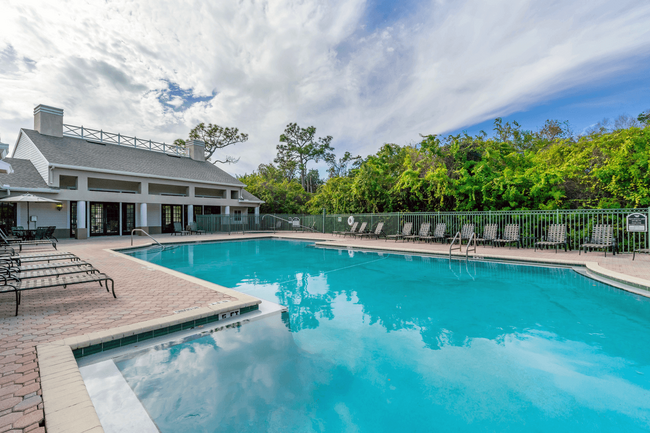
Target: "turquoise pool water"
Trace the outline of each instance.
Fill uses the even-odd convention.
[[[164,349],[146,351],[115,363],[162,432],[219,432],[224,431],[327,432],[638,432],[650,430],[650,300],[590,280],[570,270],[478,262],[466,263],[423,257],[315,248],[304,242],[275,240],[183,245],[163,252],[154,249],[132,252],[133,256],[288,306],[287,314],[257,321]]]

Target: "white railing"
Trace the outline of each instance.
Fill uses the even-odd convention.
[[[163,153],[178,156],[189,156],[187,149],[176,145],[163,143],[122,135],[118,133],[112,133],[101,130],[96,130],[79,126],[63,124],[64,129],[63,134],[65,136],[79,138],[94,142],[113,144]]]

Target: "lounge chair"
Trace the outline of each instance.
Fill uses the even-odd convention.
[[[356,233],[357,228],[359,223],[358,222],[354,222],[349,231],[334,231],[333,234],[344,235],[348,234],[352,234]]]
[[[16,240],[8,238],[6,234],[0,228],[0,241],[6,245],[12,247],[18,245],[19,247],[19,251],[22,251],[22,246],[46,245],[50,245],[57,249],[56,241],[52,240],[34,240],[24,241],[16,239]]]
[[[406,236],[410,236],[412,232],[413,224],[412,222],[406,222],[404,225],[400,234],[386,236],[386,242],[389,238],[393,239],[393,237],[397,243],[397,239],[402,239]]]
[[[179,234],[182,236],[183,235],[188,235],[191,233],[188,231],[183,229],[181,223],[179,222],[174,222],[173,225],[174,231],[170,234],[174,235]]]
[[[413,241],[420,240],[428,236],[429,237],[431,224],[428,222],[424,222],[426,223],[421,223],[421,225],[418,234],[408,235],[410,236],[404,236],[403,240],[407,241],[412,239]]]
[[[615,255],[617,251],[617,241],[613,234],[613,226],[606,224],[598,224],[593,226],[592,234],[592,238],[580,246],[579,255],[580,255],[583,249],[586,254],[588,249],[603,249],[606,257],[607,248],[611,248],[613,255]]]
[[[469,241],[470,237],[475,233],[475,225],[473,224],[463,224],[460,231],[456,233],[455,237],[459,237],[460,243],[462,245],[463,240]]]
[[[74,261],[50,263],[39,263],[24,265],[18,265],[10,264],[0,265],[0,273],[12,273],[29,272],[41,270],[54,269],[72,267],[92,267],[91,264],[84,261]]]
[[[446,238],[446,223],[438,223],[435,228],[434,233],[424,237],[420,237],[420,239],[425,241],[426,242],[431,241],[429,240],[435,241],[439,240],[444,241]]]
[[[497,238],[498,224],[488,224],[484,226],[484,231],[482,236],[476,238],[476,242],[484,245],[489,242],[494,247],[494,242]]]
[[[199,230],[196,222],[191,222],[189,225],[189,230],[190,234],[194,233],[199,234],[203,234],[207,233],[203,230]]]
[[[505,226],[503,234],[500,239],[495,239],[491,242],[501,245],[509,245],[516,244],[518,248],[523,247],[521,241],[519,231],[519,224],[509,224]]]
[[[376,226],[374,231],[366,233],[359,234],[360,237],[366,237],[370,238],[375,237],[378,239],[382,236],[386,236],[384,232],[383,231],[384,222],[378,222]]]
[[[24,263],[47,262],[56,261],[80,261],[79,257],[70,253],[63,252],[59,253],[54,253],[50,254],[46,253],[36,254],[28,254],[12,255],[4,254],[0,255],[0,263],[15,263],[20,266]]]
[[[355,237],[361,234],[362,234],[366,233],[366,229],[368,224],[367,222],[363,222],[356,233],[352,233],[344,234],[344,236],[345,238],[348,234]]]
[[[9,282],[4,286],[0,285],[0,293],[15,293],[16,299],[16,317],[18,314],[18,309],[21,299],[21,294],[23,291],[55,287],[61,287],[65,288],[70,285],[97,282],[102,288],[102,281],[105,284],[107,292],[112,292],[115,299],[114,280],[105,274],[99,273],[84,273],[86,274],[65,275],[57,277],[51,277],[40,279],[35,279],[21,280]],[[108,285],[109,280],[111,283],[111,290],[109,290]]]
[[[54,235],[55,229],[56,231],[56,226],[49,226],[45,234],[45,239],[49,239],[49,240],[53,239],[58,242],[58,240]]]
[[[90,265],[86,266],[75,266],[68,263],[68,266],[21,271],[17,272],[16,271],[5,274],[0,273],[0,280],[4,281],[5,285],[9,281],[14,278],[19,281],[29,279],[55,277],[59,277],[65,275],[70,275],[84,273],[99,273],[99,271]]]
[[[635,249],[637,250],[633,250],[633,261],[635,258],[636,253],[650,253],[650,249]]]
[[[567,236],[567,228],[565,224],[553,224],[548,227],[547,236],[545,240],[543,239],[539,241],[534,244],[535,252],[538,247],[555,247],[556,254],[559,247],[563,245],[565,249],[565,252],[568,251]]]

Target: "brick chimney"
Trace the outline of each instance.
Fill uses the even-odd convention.
[[[205,160],[205,143],[200,140],[196,140],[190,139],[186,141],[186,146],[189,151],[190,158],[194,160],[204,162]]]
[[[63,109],[62,109],[40,104],[34,108],[34,129],[42,134],[58,137],[63,137]]]

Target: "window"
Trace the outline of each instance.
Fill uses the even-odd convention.
[[[140,182],[133,182],[110,179],[96,178],[88,178],[88,190],[91,191],[119,193],[136,194],[140,192]]]
[[[76,190],[78,189],[77,182],[77,176],[72,176],[60,175],[59,178],[59,185],[60,189]]]
[[[234,221],[237,222],[241,222],[242,220],[242,211],[240,210],[234,210]]]
[[[231,190],[231,199],[238,199],[239,197],[239,191],[235,190]]]
[[[148,191],[150,195],[175,196],[188,196],[188,186],[173,185],[163,184],[149,183],[149,189]]]
[[[221,189],[217,189],[207,188],[195,187],[195,197],[212,198],[227,198],[226,190]]]

